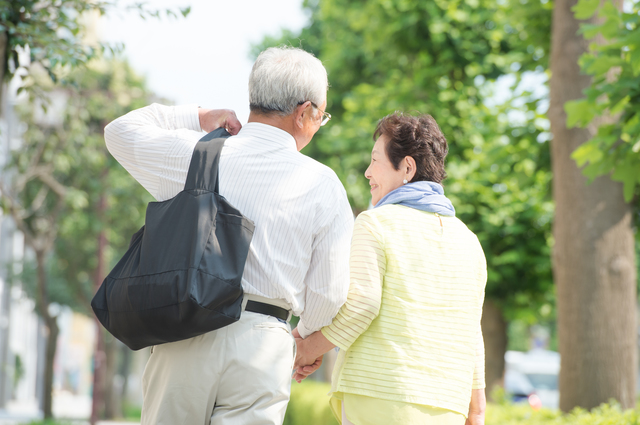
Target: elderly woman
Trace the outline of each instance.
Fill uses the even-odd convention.
[[[295,379],[299,381],[318,368],[323,354],[336,346],[340,348],[332,379],[331,407],[342,424],[439,424],[482,424],[484,420],[484,351],[480,323],[486,280],[486,262],[479,240],[455,215],[454,207],[445,196],[441,183],[445,176],[444,164],[448,149],[446,140],[434,119],[428,115],[414,117],[396,113],[381,119],[375,131],[371,162],[365,173],[371,187],[373,209],[362,213],[356,218],[350,257],[350,285],[348,298],[331,324],[298,343]]]

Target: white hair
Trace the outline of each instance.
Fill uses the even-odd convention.
[[[253,66],[249,80],[249,91],[250,111],[267,114],[273,113],[284,116],[292,114],[298,105],[306,101],[312,101],[317,107],[325,101],[328,88],[327,72],[320,60],[309,53],[297,48],[284,46],[269,48],[260,53]]]

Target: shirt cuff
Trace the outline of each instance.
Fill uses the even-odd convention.
[[[303,339],[313,333],[313,331],[309,330],[304,324],[301,319],[297,326],[297,329],[300,335]]]
[[[174,106],[175,120],[177,129],[187,129],[201,132],[202,130],[199,119],[198,112],[198,106],[194,104],[190,105],[186,105]]]

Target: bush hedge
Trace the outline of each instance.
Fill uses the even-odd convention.
[[[329,406],[329,398],[330,384],[307,379],[300,383],[292,382],[291,393],[291,398],[285,415],[285,419],[283,425],[339,425],[333,414]]]
[[[525,404],[491,404],[487,406],[486,425],[519,425],[523,424],[530,425],[640,425],[640,405],[633,409],[623,410],[615,401],[589,411],[582,409],[574,409],[571,413],[564,415],[558,410],[542,409],[535,411]]]
[[[616,403],[604,404],[590,412],[582,409],[576,409],[569,414],[563,415],[559,410],[543,409],[535,411],[527,404],[513,404],[505,402],[497,404],[489,404],[487,408],[485,425],[640,425],[640,404],[634,409],[624,410]],[[292,383],[291,399],[285,417],[284,425],[338,425],[328,405],[330,384],[306,380],[302,384]]]

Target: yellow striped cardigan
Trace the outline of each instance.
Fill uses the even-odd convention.
[[[361,213],[355,223],[350,258],[350,286],[348,298],[331,324],[322,329],[323,334],[340,349],[332,380],[332,392],[350,393],[447,409],[467,415],[472,388],[484,388],[484,351],[480,323],[486,280],[486,262],[479,240],[459,219],[422,211],[399,205],[388,205]]]

